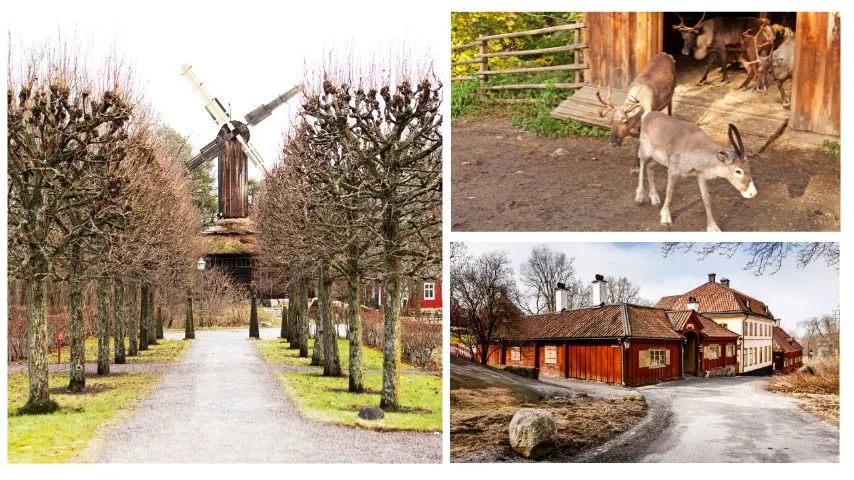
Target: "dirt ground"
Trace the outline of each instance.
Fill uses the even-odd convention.
[[[519,130],[504,116],[466,122],[456,120],[452,126],[452,231],[705,231],[706,217],[695,177],[688,177],[677,183],[671,208],[674,223],[669,227],[659,224],[659,209],[646,202],[640,207],[633,202],[638,177],[629,170],[635,165],[637,139],[627,139],[621,147],[611,147],[606,139],[571,136],[552,140]],[[840,227],[840,161],[817,147],[808,147],[788,141],[784,135],[750,163],[758,194],[754,199],[745,199],[724,178],[710,182],[713,213],[723,231],[838,231]],[[655,166],[655,176],[659,193],[663,199],[666,176],[663,167]]]
[[[451,461],[456,462],[522,462],[527,460],[513,451],[509,445],[508,426],[514,414],[522,407],[541,408],[549,411],[554,415],[557,425],[554,452],[543,460],[559,462],[569,461],[580,452],[603,443],[630,428],[645,416],[646,404],[641,395],[630,395],[618,398],[595,398],[567,389],[544,384],[495,370],[467,365],[465,369],[459,368],[464,361],[452,359],[451,378]]]

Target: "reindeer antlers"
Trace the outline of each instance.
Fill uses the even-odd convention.
[[[700,24],[705,18],[707,12],[703,12],[700,20],[692,27],[685,25],[684,19],[679,13],[674,13],[679,17],[680,21],[680,25],[672,25],[673,29],[683,31],[690,31],[697,30]]]
[[[743,36],[752,39],[755,52],[756,59],[749,62],[744,62],[745,66],[756,63],[760,63],[765,57],[760,56],[760,49],[770,45],[772,46],[772,50],[769,54],[773,53],[773,45],[776,35],[771,27],[767,25],[767,19],[763,19],[763,24],[759,26],[755,35],[750,35],[751,30],[749,29],[743,33]],[[757,38],[763,33],[766,41],[760,45]]]
[[[600,108],[599,113],[600,117],[605,117],[609,111],[616,109],[611,102],[612,92],[610,85],[608,88],[608,96],[607,100],[603,100],[600,93],[601,86],[602,82],[600,81],[597,86],[596,95],[597,99],[606,107],[603,109]]]

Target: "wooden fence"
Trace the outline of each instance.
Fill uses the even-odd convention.
[[[531,30],[491,35],[480,35],[476,41],[465,44],[451,46],[452,51],[478,48],[478,55],[471,59],[452,62],[451,66],[479,64],[479,70],[473,76],[452,76],[452,82],[476,80],[480,81],[479,93],[494,91],[544,89],[550,86],[560,89],[576,89],[584,85],[584,72],[588,67],[584,57],[584,50],[589,47],[582,36],[586,23],[580,22]],[[568,44],[558,46],[527,50],[510,50],[493,52],[489,52],[489,41],[517,37],[552,34],[560,31],[570,31]],[[535,55],[547,55],[564,52],[574,52],[572,64],[492,70],[488,59],[498,57],[515,57]],[[488,79],[493,76],[540,73],[555,71],[574,71],[573,81],[566,83],[533,83],[498,85],[489,85]],[[499,103],[536,103],[537,99],[494,99]]]

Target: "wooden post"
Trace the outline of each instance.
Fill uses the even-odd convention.
[[[249,333],[249,337],[251,338],[260,339],[259,328],[257,312],[257,300],[256,287],[254,281],[250,285],[251,303],[250,318]]]
[[[479,36],[480,43],[479,48],[479,52],[481,57],[480,72],[484,72],[489,71],[488,57],[484,56],[488,53],[488,40],[482,39],[483,35]],[[482,89],[486,87],[487,79],[488,77],[485,75],[480,75],[480,83]]]
[[[185,340],[191,339],[195,339],[194,331],[193,318],[192,295],[189,291],[187,294],[187,304],[185,326]]]

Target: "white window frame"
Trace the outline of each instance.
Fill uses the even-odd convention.
[[[666,349],[658,348],[649,349],[649,368],[657,368],[666,366]]]
[[[713,345],[708,345],[704,347],[705,359],[717,359],[721,357],[720,352],[720,344],[711,344]]]
[[[511,349],[510,360],[513,361],[521,361],[521,348],[519,347],[512,347]]]
[[[546,345],[544,348],[544,358],[546,364],[558,364],[557,357],[557,347],[553,345]]]
[[[422,287],[423,297],[424,300],[435,300],[435,282],[425,282]],[[428,292],[428,285],[431,293],[428,297],[427,290]]]

